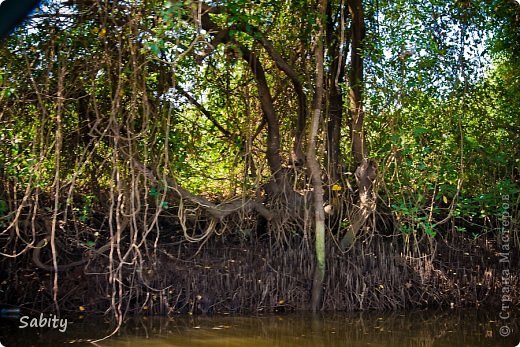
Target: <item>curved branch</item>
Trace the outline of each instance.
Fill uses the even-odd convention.
[[[267,159],[272,172],[277,179],[280,175],[282,166],[282,160],[280,154],[280,140],[278,118],[275,111],[272,98],[265,76],[264,70],[256,55],[254,54],[245,47],[240,45],[239,48],[242,54],[243,59],[245,59],[253,72],[255,78],[263,112],[267,122],[268,127],[267,142]]]
[[[304,161],[304,156],[302,148],[302,144],[306,122],[307,114],[306,96],[305,95],[302,84],[298,75],[294,70],[275,49],[271,42],[257,29],[253,28],[252,30],[254,38],[258,40],[266,50],[275,63],[275,65],[289,77],[294,87],[294,89],[298,99],[298,116],[296,124],[295,135],[293,150],[293,161],[298,165],[302,165]]]
[[[58,264],[56,268],[52,265],[48,265],[44,263],[41,259],[41,252],[43,248],[45,248],[50,241],[50,235],[48,235],[43,239],[34,247],[32,255],[32,261],[37,267],[47,271],[54,271],[57,269],[58,272],[64,271],[73,267],[79,266],[84,264],[88,262],[92,258],[85,257],[80,260],[76,261],[66,264]],[[110,241],[98,249],[92,251],[92,255],[104,253],[106,251],[111,248],[111,241]]]
[[[170,189],[177,193],[178,196],[202,207],[213,217],[218,220],[221,220],[232,213],[242,210],[255,211],[270,221],[273,217],[272,213],[260,202],[252,200],[245,200],[239,199],[218,205],[211,202],[203,197],[195,195],[190,192],[177,183],[176,180],[170,177],[165,177],[164,180]],[[133,167],[144,174],[147,178],[156,183],[160,181],[155,171],[147,167],[136,159],[131,157],[130,161]]]
[[[55,266],[52,264],[45,264],[41,259],[41,251],[50,243],[51,239],[51,221],[47,220],[44,222],[47,235],[33,247],[32,258],[33,263],[39,268],[48,271],[56,271],[60,272],[71,268],[85,264],[95,256],[101,254],[110,249],[113,240],[110,240],[104,245],[97,249],[93,249],[89,251],[90,257],[84,257],[77,261],[71,262],[67,264],[58,264]],[[126,228],[126,222],[124,228]]]
[[[229,29],[222,29],[216,33],[212,41],[208,45],[202,54],[197,55],[196,60],[197,64],[201,64],[204,59],[214,51],[219,44],[228,40],[229,38]]]
[[[280,154],[280,140],[278,116],[277,116],[274,108],[273,101],[265,76],[264,70],[256,55],[243,45],[237,44],[244,60],[246,60],[252,71],[257,83],[257,87],[262,108],[268,126],[267,145],[267,159],[272,173],[278,181],[282,166],[282,160]],[[221,29],[213,22],[209,16],[210,11],[207,6],[203,8],[205,12],[202,16],[201,21],[202,28],[207,31],[215,33],[212,47],[215,48],[215,44],[231,42],[232,40],[229,34],[229,29]],[[206,50],[205,55],[209,54],[210,50]]]
[[[217,205],[202,197],[193,194],[182,187],[173,179],[169,177],[165,177],[169,188],[173,189],[181,198],[188,200],[201,206],[213,217],[218,220],[220,220],[229,215],[240,210],[255,211],[268,220],[273,218],[272,214],[262,203],[255,201],[238,199],[225,203]]]

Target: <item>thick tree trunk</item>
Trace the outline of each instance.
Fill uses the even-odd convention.
[[[354,157],[356,166],[359,165],[366,156],[366,145],[364,139],[363,122],[364,118],[362,89],[363,81],[363,69],[362,46],[365,33],[364,16],[362,4],[361,0],[349,0],[348,5],[352,20],[352,24],[351,33],[352,37],[351,48],[350,93],[351,136],[352,144],[352,153]]]
[[[305,129],[307,114],[307,107],[306,98],[300,78],[294,70],[281,56],[274,48],[271,42],[260,33],[255,35],[259,41],[269,54],[278,68],[286,74],[291,80],[293,84],[294,90],[297,96],[298,104],[298,116],[295,125],[295,135],[293,147],[292,160],[295,165],[303,165],[304,159],[302,147],[303,138],[305,133]]]
[[[313,113],[307,157],[308,166],[310,173],[313,190],[314,213],[316,238],[316,263],[314,273],[312,292],[311,305],[312,311],[315,312],[320,308],[322,293],[322,287],[325,274],[325,216],[323,204],[323,191],[320,165],[317,159],[316,152],[316,140],[320,122],[322,99],[323,99],[324,55],[323,39],[324,37],[324,21],[327,5],[327,0],[321,0],[319,4],[318,24],[319,30],[317,34],[315,55],[316,61],[316,86],[313,104]]]
[[[351,130],[352,152],[355,161],[354,166],[356,167],[355,176],[359,194],[359,200],[350,214],[350,228],[340,242],[341,249],[345,250],[352,245],[361,229],[366,226],[369,216],[375,211],[376,205],[376,201],[374,191],[374,182],[377,176],[377,165],[375,161],[367,159],[367,150],[364,135],[363,125],[364,119],[362,87],[363,89],[363,62],[362,55],[363,41],[365,34],[365,29],[363,9],[361,0],[348,0],[348,7],[352,19],[351,34],[351,57],[350,84],[350,100]]]
[[[263,112],[266,119],[268,128],[267,141],[267,160],[271,170],[278,183],[280,183],[282,174],[281,170],[282,166],[282,159],[280,153],[280,144],[279,121],[275,111],[272,98],[265,76],[264,70],[262,66],[255,55],[246,48],[242,46],[240,46],[243,58],[247,61],[255,77],[259,96]]]
[[[272,97],[266,79],[264,69],[257,56],[246,47],[238,44],[242,57],[248,64],[255,78],[262,109],[268,126],[267,143],[267,149],[266,153],[269,166],[277,182],[280,183],[282,179],[282,175],[281,171],[282,165],[282,159],[280,153],[280,145],[279,120],[274,107]],[[225,43],[233,41],[229,34],[230,29],[227,28],[223,29],[213,22],[208,14],[218,11],[218,9],[203,5],[204,13],[202,14],[200,23],[203,29],[209,32],[215,32],[213,41],[209,48],[203,55],[198,57],[199,62],[221,43]]]
[[[346,55],[343,50],[349,40],[346,36],[345,23],[345,18],[347,14],[342,0],[339,8],[334,10],[329,2],[327,10],[327,50],[331,63],[327,80],[328,90],[327,97],[328,103],[327,116],[328,120],[327,127],[327,170],[329,178],[329,184],[338,182],[340,178],[340,158],[341,154],[340,147],[341,130],[343,119],[343,91],[341,86],[345,79],[345,73]],[[339,29],[334,25],[339,22]]]
[[[356,183],[358,187],[359,195],[359,202],[354,206],[349,218],[351,223],[350,228],[340,242],[340,248],[344,251],[350,247],[353,243],[360,230],[365,226],[369,217],[376,210],[376,197],[374,191],[374,183],[377,177],[377,165],[375,161],[371,159],[363,159],[355,172]]]

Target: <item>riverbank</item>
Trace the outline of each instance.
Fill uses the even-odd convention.
[[[132,264],[113,265],[107,255],[100,255],[81,265],[58,273],[58,301],[61,315],[86,315],[113,312],[115,301],[121,302],[121,311],[125,316],[195,314],[250,314],[301,311],[309,309],[314,259],[312,243],[301,237],[294,237],[290,244],[275,242],[266,234],[247,240],[227,236],[212,238],[202,245],[188,242],[160,242],[154,249],[152,242],[143,248],[143,257]],[[325,311],[393,310],[435,307],[454,308],[503,307],[507,310],[519,304],[519,259],[515,251],[505,256],[495,241],[484,237],[470,239],[460,235],[430,237],[404,234],[395,236],[372,235],[359,240],[343,254],[333,242],[328,243],[327,274],[325,281],[321,309]],[[54,273],[36,267],[28,258],[19,257],[15,259],[3,259],[2,264],[6,278],[1,283],[0,297],[5,306],[55,314],[56,308],[53,302]],[[123,281],[120,296],[114,300],[110,266],[120,272]],[[121,243],[121,251],[130,246]]]

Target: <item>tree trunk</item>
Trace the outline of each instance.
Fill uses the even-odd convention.
[[[316,139],[318,132],[320,121],[322,98],[323,100],[324,54],[323,40],[324,36],[324,21],[327,5],[327,0],[321,0],[319,4],[318,31],[316,41],[317,42],[315,51],[316,65],[316,87],[313,102],[313,113],[307,157],[308,166],[310,173],[313,190],[314,213],[316,238],[316,262],[313,281],[311,305],[312,311],[315,312],[319,309],[321,302],[323,281],[325,273],[325,216],[323,204],[323,191],[320,165],[317,159],[316,152]]]
[[[256,83],[263,113],[266,120],[268,129],[267,140],[267,149],[266,154],[268,163],[277,183],[281,183],[282,177],[281,169],[282,167],[282,159],[280,153],[280,143],[279,120],[274,108],[273,101],[265,75],[264,68],[256,55],[245,46],[237,44],[243,58],[249,66],[254,76]],[[223,29],[213,22],[209,15],[219,9],[204,5],[204,13],[201,17],[201,25],[204,30],[215,32],[212,43],[207,51],[203,55],[198,57],[199,62],[213,50],[218,44],[231,42],[233,41],[229,34],[229,28]]]
[[[377,163],[373,160],[367,159],[367,151],[364,136],[363,123],[364,119],[362,87],[363,89],[363,65],[362,52],[365,30],[363,9],[361,0],[348,0],[348,7],[352,18],[351,37],[351,58],[350,83],[350,101],[351,129],[352,153],[354,158],[355,176],[359,194],[359,200],[355,206],[353,206],[353,210],[349,217],[350,221],[350,225],[349,229],[340,242],[340,247],[343,251],[349,248],[355,240],[359,231],[366,225],[369,216],[375,211],[376,205],[375,195],[373,190],[375,181],[377,176]]]
[[[331,183],[335,183],[339,180],[340,154],[340,141],[342,120],[343,102],[342,93],[339,86],[335,82],[333,76],[330,76],[329,83],[328,103],[329,105],[328,111],[327,138],[327,161],[329,180]],[[333,67],[337,65],[333,63]]]
[[[267,160],[277,183],[280,183],[282,174],[281,170],[282,166],[282,159],[280,153],[280,144],[279,121],[275,111],[272,98],[265,76],[264,70],[256,55],[255,55],[244,46],[239,46],[242,56],[248,63],[253,73],[257,83],[257,87],[262,109],[267,122],[268,131],[267,138]]]
[[[328,102],[327,115],[328,122],[327,125],[327,171],[329,179],[329,184],[336,183],[340,178],[340,158],[341,154],[340,147],[341,130],[343,114],[343,91],[341,86],[345,79],[345,73],[346,55],[343,50],[346,46],[349,40],[346,36],[345,23],[346,11],[342,0],[339,8],[336,10],[332,9],[332,4],[328,3],[327,14],[327,51],[331,62],[327,82],[328,87],[327,98]],[[339,21],[339,28],[334,26]]]
[[[351,33],[352,37],[351,48],[350,94],[351,136],[352,144],[352,151],[355,161],[355,166],[358,166],[366,156],[366,145],[364,141],[363,124],[364,115],[363,108],[362,90],[363,80],[363,70],[362,47],[365,31],[363,8],[361,0],[349,0],[348,5],[352,20],[352,24]]]

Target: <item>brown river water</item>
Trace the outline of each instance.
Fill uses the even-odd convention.
[[[460,309],[447,310],[427,310],[423,311],[336,313],[324,313],[315,315],[304,313],[294,313],[281,315],[241,316],[216,315],[210,316],[143,317],[126,321],[117,335],[93,344],[92,340],[101,338],[111,333],[111,326],[101,317],[67,319],[67,327],[59,326],[57,318],[54,328],[51,319],[40,327],[30,327],[31,323],[40,324],[39,314],[27,315],[26,319],[14,318],[0,320],[0,344],[6,347],[23,346],[72,346],[153,347],[168,346],[191,347],[214,346],[219,347],[278,347],[332,347],[336,346],[427,347],[501,346],[508,347],[518,346],[520,339],[520,312],[508,312],[508,319],[501,319],[500,311]]]

